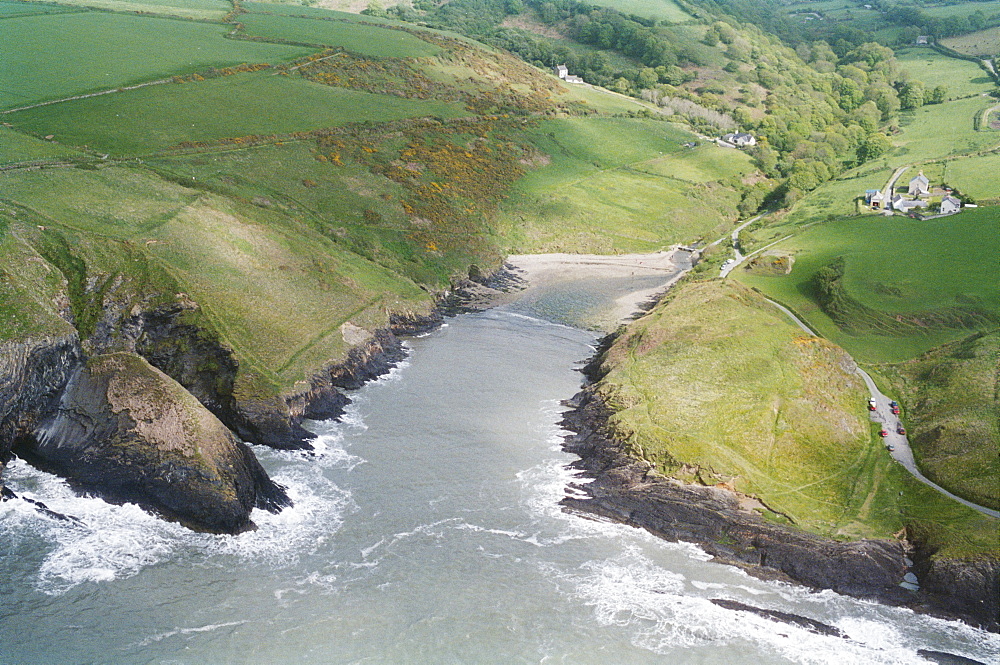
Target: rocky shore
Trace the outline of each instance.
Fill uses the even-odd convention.
[[[575,486],[587,498],[567,497],[562,502],[567,509],[642,528],[669,541],[683,541],[697,544],[719,562],[740,566],[755,576],[795,583],[960,620],[993,632],[1000,632],[1000,566],[994,561],[960,561],[936,558],[918,543],[887,539],[839,542],[768,521],[741,502],[741,497],[726,488],[686,484],[655,474],[649,464],[633,457],[607,433],[606,424],[612,412],[591,385],[574,397],[561,425],[574,434],[567,437],[563,448],[581,458],[575,465],[589,482]],[[921,584],[917,592],[899,586],[908,572],[915,573]]]
[[[276,512],[291,504],[284,488],[270,479],[246,443],[285,449],[308,449],[313,435],[302,426],[303,420],[337,418],[350,400],[344,393],[384,374],[406,356],[402,338],[435,329],[446,315],[487,307],[519,281],[504,269],[487,276],[476,269],[441,298],[430,315],[392,314],[387,327],[370,332],[345,323],[344,336],[354,344],[344,359],[334,362],[283,395],[250,387],[231,350],[209,331],[189,322],[187,315],[199,307],[180,293],[176,303],[151,307],[135,306],[111,293],[105,297],[102,316],[93,333],[83,339],[71,325],[72,315],[64,311],[66,335],[31,338],[0,344],[0,500],[14,496],[2,483],[2,467],[16,454],[36,466],[61,475],[82,491],[116,502],[131,502],[196,530],[232,534],[255,528],[249,516],[254,507]]]

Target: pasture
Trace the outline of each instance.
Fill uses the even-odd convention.
[[[1000,143],[1000,131],[975,131],[975,119],[987,108],[996,103],[993,98],[974,97],[940,104],[926,105],[914,111],[901,114],[900,123],[902,134],[892,138],[897,147],[888,156],[897,164],[911,163],[951,156],[967,154],[995,147]]]
[[[318,18],[303,18],[277,15],[247,14],[239,18],[244,27],[246,34],[271,39],[281,39],[329,47],[340,47],[359,54],[381,57],[431,57],[441,52],[440,48],[420,39],[405,31],[341,20],[326,20]]]
[[[208,142],[219,139],[307,131],[365,121],[385,121],[411,117],[438,116],[447,118],[468,115],[460,105],[434,101],[421,101],[326,86],[264,70],[256,73],[235,75],[197,82],[163,84],[119,93],[49,105],[9,114],[5,118],[18,129],[40,136],[54,134],[60,142],[118,155],[148,154],[186,142]]]
[[[924,221],[901,217],[869,216],[837,219],[809,227],[776,247],[795,255],[795,265],[790,275],[778,276],[750,275],[739,269],[731,275],[792,308],[818,332],[848,350],[860,362],[900,362],[940,345],[969,335],[973,329],[936,323],[909,326],[905,332],[881,333],[874,331],[847,334],[821,309],[815,295],[814,275],[821,269],[843,256],[845,263],[842,284],[846,297],[888,318],[901,315],[905,320],[936,321],[941,313],[963,311],[1000,321],[1000,282],[996,278],[996,257],[1000,255],[1000,208],[968,209],[949,217]]]
[[[68,7],[93,8],[107,11],[132,13],[137,12],[194,19],[220,21],[232,8],[232,4],[224,0],[39,0],[43,2],[55,1],[60,5]],[[38,0],[24,0],[28,2],[34,2]]]
[[[986,155],[970,157],[947,161],[944,166],[944,181],[953,187],[957,188],[963,193],[971,196],[981,203],[990,202],[995,205],[1000,202],[1000,181],[996,174],[1000,173],[1000,152]]]
[[[234,66],[243,63],[283,63],[311,53],[311,49],[281,45],[226,39],[227,26],[178,20],[101,12],[80,12],[5,19],[6,35],[0,43],[0,61],[4,62],[5,80],[0,93],[0,110],[104,90],[216,67]],[[71,33],[75,39],[65,39]]]
[[[959,36],[942,39],[940,43],[945,46],[965,55],[984,57],[992,57],[1000,55],[1000,27],[995,27]]]
[[[73,10],[72,8],[64,7],[46,2],[37,2],[14,0],[0,0],[0,18],[7,18],[37,14],[60,13]]]
[[[37,139],[15,131],[9,128],[0,126],[0,166],[75,156],[81,156],[78,151],[58,143]]]
[[[678,23],[692,20],[692,16],[685,11],[672,0],[596,0],[593,4],[614,9],[626,15],[631,14],[650,18],[669,23]]]
[[[996,90],[996,86],[991,78],[973,62],[946,56],[929,48],[909,48],[896,51],[897,60],[913,79],[923,82],[928,91],[941,84],[947,89],[947,98],[951,99],[987,93]]]

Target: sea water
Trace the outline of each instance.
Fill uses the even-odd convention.
[[[296,505],[275,515],[255,510],[256,531],[233,537],[197,534],[149,515],[132,505],[118,506],[75,494],[63,481],[15,460],[5,474],[14,491],[77,519],[69,522],[48,518],[22,499],[0,503],[0,664],[449,663],[617,664],[622,663],[923,663],[917,649],[945,651],[992,663],[1000,661],[1000,638],[965,625],[791,585],[760,581],[733,567],[718,565],[694,545],[666,543],[640,530],[564,512],[558,502],[578,480],[568,466],[574,458],[560,449],[562,403],[581,387],[580,365],[593,351],[597,333],[572,326],[634,283],[608,281],[559,285],[504,308],[452,318],[429,335],[407,341],[408,359],[387,375],[351,395],[353,402],[340,422],[314,422],[315,452],[255,451],[273,478],[287,487]],[[714,597],[797,614],[838,627],[848,638],[831,637],[713,605]]]

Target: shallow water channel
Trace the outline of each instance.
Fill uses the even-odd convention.
[[[78,525],[51,520],[20,499],[0,503],[0,664],[117,663],[594,663],[923,663],[917,649],[945,651],[995,663],[1000,656],[1000,638],[967,626],[793,586],[756,580],[735,568],[714,564],[695,546],[665,543],[639,530],[564,513],[557,504],[573,478],[560,447],[560,403],[580,389],[579,366],[591,353],[598,334],[575,327],[627,289],[649,288],[648,278],[558,283],[497,310],[451,318],[443,328],[408,342],[410,357],[389,375],[356,392],[344,422],[314,423],[317,450],[312,454],[254,449],[272,476],[288,487],[297,505],[277,515],[255,512],[259,530],[233,538],[196,534],[130,507],[75,496],[63,482],[17,461],[5,472],[13,490],[82,520]],[[814,618],[842,629],[850,638],[827,637],[713,605],[711,598],[725,598]]]

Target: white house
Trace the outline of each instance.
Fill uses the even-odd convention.
[[[952,214],[960,211],[961,207],[961,201],[958,199],[949,195],[944,197],[941,202],[940,211],[941,214]]]
[[[926,178],[921,170],[918,176],[914,177],[910,182],[907,190],[909,195],[914,196],[924,196],[929,195],[929,181],[927,177]]]
[[[869,206],[874,210],[880,209],[884,206],[885,196],[880,190],[867,190],[865,198]]]
[[[568,75],[568,69],[566,65],[560,64],[553,68],[555,75],[561,79],[566,79]]]
[[[737,147],[754,146],[757,142],[754,136],[748,133],[737,132],[727,134],[721,137],[721,140]]]
[[[897,194],[892,199],[892,208],[898,211],[905,213],[916,208],[927,208],[929,204],[927,201],[919,200],[912,200],[904,199],[901,195]]]

